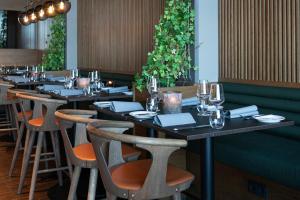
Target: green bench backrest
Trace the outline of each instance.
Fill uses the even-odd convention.
[[[251,105],[257,105],[259,109],[260,113],[269,114],[276,114],[284,116],[288,119],[295,121],[295,126],[274,129],[263,131],[262,132],[286,138],[300,141],[300,89],[285,88],[262,86],[258,86],[245,84],[227,83],[223,83],[225,95],[225,109],[231,109]]]

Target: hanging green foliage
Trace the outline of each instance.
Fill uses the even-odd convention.
[[[152,76],[157,77],[160,81],[161,86],[167,87],[171,87],[175,85],[175,81],[182,77],[187,78],[190,70],[195,68],[191,65],[190,47],[194,42],[194,21],[195,15],[192,7],[191,0],[166,0],[166,5],[164,14],[160,20],[159,24],[155,26],[154,46],[154,50],[148,54],[147,64],[143,68],[142,73],[135,76],[136,86],[139,91],[142,91],[145,87],[148,79]]]
[[[50,71],[54,71],[63,70],[65,65],[65,38],[66,34],[65,23],[65,16],[63,15],[59,15],[54,18],[52,23],[50,27],[50,35],[48,35],[48,41],[49,39],[48,45],[48,49],[46,49],[45,53],[42,59],[42,64],[46,70]]]
[[[0,11],[0,21],[1,19],[0,24],[0,48],[6,48],[7,46],[7,11]]]

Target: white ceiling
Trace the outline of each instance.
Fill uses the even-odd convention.
[[[10,10],[23,11],[27,1],[25,0],[0,0],[0,10]]]

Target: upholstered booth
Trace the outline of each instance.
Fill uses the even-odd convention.
[[[258,86],[245,84],[223,83],[226,101],[225,109],[231,109],[251,105],[257,105],[259,109],[260,113],[271,114],[276,114],[284,116],[290,120],[295,120],[295,125],[293,126],[243,134],[233,135],[221,137],[215,139],[215,158],[219,162],[256,176],[262,177],[267,180],[273,181],[276,183],[296,189],[300,188],[300,100],[300,89],[282,88],[276,87]],[[199,143],[190,143],[188,149],[191,153],[199,153],[200,150]]]

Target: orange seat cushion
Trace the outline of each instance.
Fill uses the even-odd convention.
[[[88,144],[81,144],[73,148],[73,151],[76,157],[82,160],[91,161],[92,161],[96,160],[95,151],[94,153],[93,147],[91,143],[86,143]],[[124,159],[132,156],[136,156],[140,154],[140,151],[139,151],[132,147],[128,145],[124,144],[122,144],[122,154]]]
[[[25,111],[25,114],[27,118],[30,118],[32,116],[33,112],[32,110],[28,111]],[[23,120],[24,119],[23,114],[24,113],[20,112],[16,115],[18,115],[18,120]]]
[[[44,121],[44,118],[42,117],[38,118],[37,118],[29,120],[28,123],[33,126],[39,127],[43,125]]]
[[[111,169],[111,174],[113,182],[120,188],[127,190],[137,190],[141,189],[147,176],[149,170],[151,166],[152,161],[150,160],[139,160],[131,162],[125,163]],[[170,164],[168,165],[166,181],[169,186],[176,186],[176,185],[185,183],[185,182],[193,180],[194,178],[193,174],[187,171],[174,166]]]

